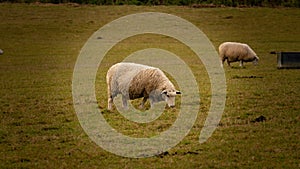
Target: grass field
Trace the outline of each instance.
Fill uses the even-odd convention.
[[[276,57],[269,51],[300,51],[300,10],[291,8],[223,8],[205,9],[169,6],[146,7],[142,6],[94,6],[5,4],[0,4],[0,48],[5,52],[0,57],[0,117],[1,121],[0,134],[0,168],[300,168],[300,71],[295,69],[277,69]],[[176,15],[190,21],[204,32],[216,48],[223,41],[236,41],[248,43],[256,52],[260,58],[259,67],[248,63],[245,68],[239,68],[236,62],[232,68],[225,66],[227,85],[227,95],[226,106],[220,124],[211,137],[204,144],[199,144],[199,135],[209,108],[211,92],[209,78],[201,61],[184,45],[172,38],[151,34],[134,36],[119,43],[105,57],[97,74],[96,93],[98,104],[108,122],[119,131],[132,137],[149,137],[167,129],[177,117],[177,110],[167,109],[158,120],[149,124],[138,124],[125,119],[115,111],[110,112],[106,110],[107,102],[105,78],[106,70],[113,64],[121,61],[132,52],[149,47],[169,50],[181,57],[191,68],[199,85],[201,97],[201,103],[198,117],[191,131],[179,144],[164,154],[154,157],[137,159],[121,157],[106,151],[90,140],[81,127],[74,110],[72,96],[72,80],[75,63],[81,49],[90,36],[102,26],[122,16],[145,11],[162,12]],[[255,120],[262,115],[267,119],[261,122]]]

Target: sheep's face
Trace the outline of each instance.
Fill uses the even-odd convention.
[[[170,107],[175,107],[175,96],[179,94],[181,94],[181,92],[179,91],[173,91],[163,90],[161,93],[162,97],[168,105]]]
[[[257,56],[253,61],[253,65],[256,65],[254,66],[258,65],[258,62],[259,60]]]
[[[256,65],[254,66],[258,65],[258,61],[259,59],[256,55],[255,58],[252,63],[254,64],[252,65]]]

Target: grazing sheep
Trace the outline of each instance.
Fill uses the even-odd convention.
[[[108,70],[106,78],[108,90],[108,109],[111,110],[112,108],[113,100],[118,94],[122,94],[122,99],[123,107],[127,110],[127,101],[143,97],[143,100],[140,106],[141,109],[149,97],[151,108],[155,102],[166,101],[169,107],[175,107],[175,96],[182,93],[176,90],[174,86],[170,81],[160,69],[140,64],[132,63],[121,62],[114,65]]]
[[[240,66],[243,67],[243,62],[253,62],[254,65],[257,65],[258,63],[259,58],[253,50],[246,44],[234,42],[223,42],[219,47],[219,54],[221,62],[221,67],[223,67],[224,63],[224,62],[227,58],[227,62],[230,67],[230,65],[231,62],[235,62],[240,61]]]
[[[4,53],[3,50],[0,49],[0,55],[2,55]]]

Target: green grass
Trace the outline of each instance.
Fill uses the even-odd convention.
[[[164,6],[154,7],[132,6],[82,6],[76,7],[69,5],[42,5],[8,4],[0,4],[0,48],[5,52],[0,57],[0,117],[1,121],[0,134],[0,168],[299,168],[300,146],[300,114],[300,78],[299,69],[277,70],[276,65],[276,57],[268,53],[273,50],[280,51],[300,51],[300,10],[291,8],[232,8],[196,9],[185,7],[168,7]],[[165,12],[179,16],[193,23],[203,31],[216,47],[223,41],[236,41],[248,43],[256,52],[260,58],[260,64],[256,67],[248,63],[244,69],[238,68],[238,63],[233,64],[235,68],[225,67],[227,83],[227,101],[220,125],[211,137],[203,144],[199,144],[198,138],[210,105],[210,83],[204,67],[194,54],[186,47],[174,39],[156,35],[142,35],[129,38],[116,45],[107,55],[103,61],[97,75],[96,95],[99,105],[110,124],[122,133],[137,137],[149,137],[167,129],[177,117],[177,110],[167,109],[158,120],[149,124],[141,124],[130,122],[115,111],[109,112],[105,109],[107,102],[105,78],[106,70],[113,64],[122,60],[131,53],[144,48],[155,47],[169,50],[181,57],[192,69],[199,86],[201,97],[201,104],[197,120],[189,134],[176,146],[167,155],[141,159],[124,158],[105,151],[90,140],[81,127],[73,107],[72,94],[72,79],[73,71],[79,51],[90,36],[103,25],[128,14],[145,11]],[[260,116],[267,117],[265,122],[252,122]]]

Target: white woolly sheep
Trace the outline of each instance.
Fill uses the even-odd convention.
[[[144,103],[145,103],[149,97],[151,108],[153,104],[161,101],[166,101],[169,107],[175,107],[175,97],[177,94],[181,94],[180,91],[177,91],[174,86],[166,76],[161,70],[157,68],[139,64],[122,62],[114,65],[108,70],[106,78],[107,83],[108,97],[108,110],[112,109],[113,100],[118,94],[122,95],[123,108],[127,109],[127,101],[143,97],[143,100],[140,106],[140,108],[144,107]]]
[[[246,44],[234,42],[223,42],[219,47],[219,55],[220,57],[221,65],[223,68],[224,62],[227,58],[227,62],[230,67],[230,65],[231,62],[235,62],[239,61],[240,62],[240,66],[243,67],[243,62],[253,62],[254,65],[257,65],[258,63],[259,58],[253,50]]]

